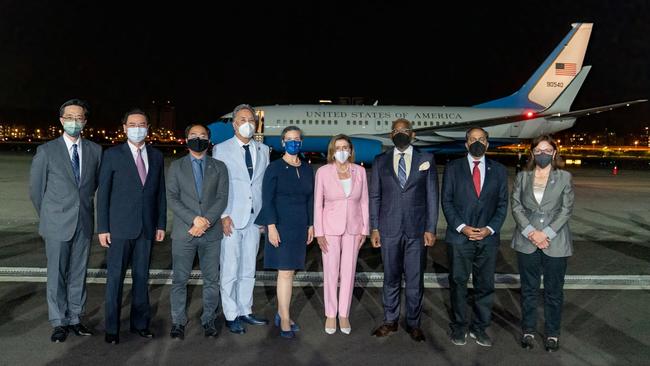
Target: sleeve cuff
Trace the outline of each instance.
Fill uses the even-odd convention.
[[[456,229],[457,232],[460,233],[461,233],[463,229],[466,225],[467,224],[460,224]]]
[[[528,236],[531,232],[535,231],[535,228],[531,225],[530,224],[521,232],[524,237],[528,237]]]
[[[491,235],[494,235],[495,234],[495,230],[491,227],[489,226],[485,226],[491,231]]]
[[[557,234],[554,230],[549,227],[551,226],[547,226],[542,230],[547,236],[551,240],[557,236]]]

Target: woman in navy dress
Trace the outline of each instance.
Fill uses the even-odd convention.
[[[282,158],[271,163],[265,171],[262,190],[263,207],[255,223],[266,226],[266,234],[264,256],[264,268],[278,270],[277,284],[278,311],[275,317],[275,325],[281,327],[280,336],[287,338],[293,338],[300,327],[291,320],[289,312],[295,270],[303,270],[305,266],[306,246],[313,241],[313,201],[314,175],[312,167],[298,158],[302,141],[302,132],[298,127],[288,126],[283,131],[281,137],[285,153]]]

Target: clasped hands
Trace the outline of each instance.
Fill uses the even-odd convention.
[[[486,237],[491,235],[493,233],[486,227],[480,228],[472,227],[468,225],[465,225],[461,231],[465,236],[467,236],[470,241],[477,241],[482,240]]]
[[[199,216],[196,216],[193,221],[192,225],[188,231],[188,233],[194,237],[199,237],[203,235],[209,228],[211,225],[210,221],[207,218]]]
[[[538,230],[535,230],[528,234],[528,238],[534,245],[540,249],[544,249],[548,248],[550,244],[550,240],[546,234],[542,231]]]

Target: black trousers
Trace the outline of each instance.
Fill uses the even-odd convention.
[[[127,268],[131,263],[132,275],[132,281],[130,322],[131,328],[140,329],[148,329],[150,319],[150,307],[148,289],[149,270],[151,247],[151,241],[141,236],[134,240],[113,238],[107,252],[107,279],[105,301],[105,320],[106,332],[112,334],[118,334],[120,329],[120,319],[124,280]]]
[[[499,245],[487,244],[481,241],[467,241],[461,244],[448,244],[447,252],[450,265],[449,283],[450,287],[450,297],[452,309],[450,327],[454,329],[467,330],[468,326],[473,331],[483,331],[490,325],[492,308],[494,296],[494,276]],[[467,284],[471,273],[472,274],[473,292],[473,317],[470,324],[466,312],[468,296]]]
[[[542,273],[544,285],[544,301],[545,337],[558,337],[560,333],[560,328],[563,300],[563,289],[568,257],[551,257],[544,254],[542,250],[537,249],[534,253],[528,254],[517,252],[518,264],[521,282],[522,332],[534,334],[536,330],[538,297]]]
[[[415,328],[420,328],[423,294],[423,278],[426,261],[426,249],[424,245],[423,236],[415,239],[409,239],[405,234],[397,237],[381,237],[381,252],[384,269],[383,296],[384,314],[384,322],[398,322],[400,314],[400,298],[402,279],[404,275],[406,306],[406,325]]]

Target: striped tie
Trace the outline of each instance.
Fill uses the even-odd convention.
[[[400,186],[403,189],[405,186],[407,178],[405,159],[404,157],[405,153],[399,153],[400,156],[398,166],[398,178]]]
[[[71,162],[72,166],[73,173],[77,186],[79,186],[80,180],[80,161],[78,153],[77,144],[73,144],[72,147],[73,149]]]

